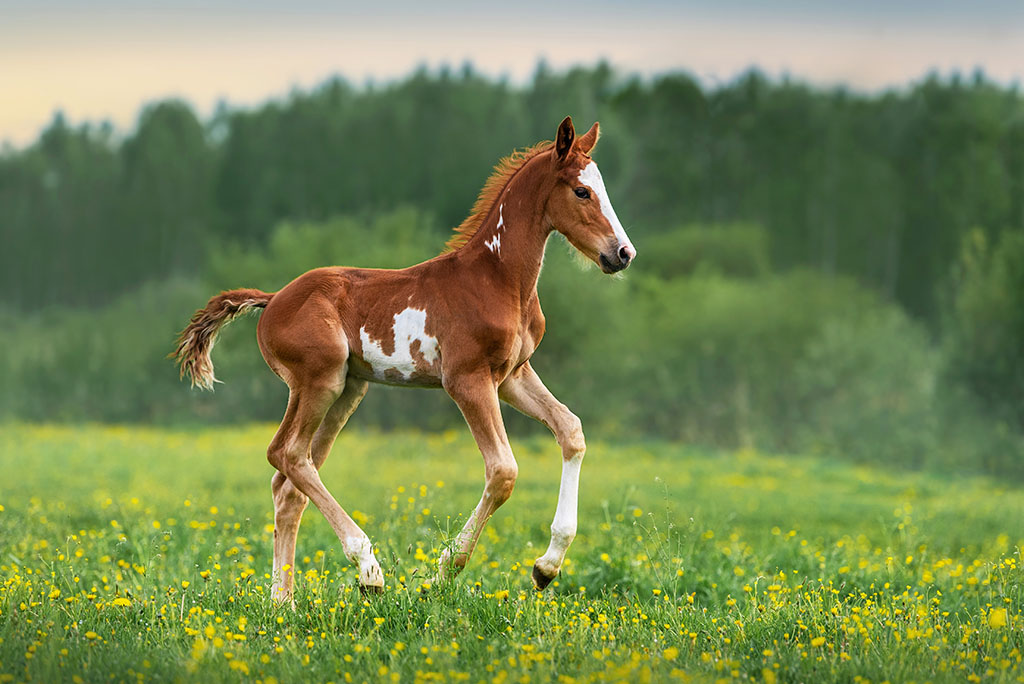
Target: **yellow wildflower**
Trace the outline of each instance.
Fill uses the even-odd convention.
[[[1001,628],[1007,625],[1007,608],[993,608],[988,615],[988,623],[991,628]]]

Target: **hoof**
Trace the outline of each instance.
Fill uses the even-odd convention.
[[[360,584],[359,586],[360,594],[364,597],[370,596],[374,596],[382,594],[384,590],[384,586],[372,585],[366,585]]]
[[[536,564],[533,566],[532,576],[533,582],[537,591],[541,591],[546,588],[557,575],[557,573],[550,577],[547,576],[542,573]]]

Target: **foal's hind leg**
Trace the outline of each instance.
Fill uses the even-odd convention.
[[[309,499],[291,483],[283,473],[277,471],[272,478],[272,488],[275,507],[273,586],[272,595],[276,601],[284,602],[291,599],[293,588],[293,572],[296,540],[302,516]],[[329,454],[337,436],[359,404],[366,392],[368,384],[365,380],[348,377],[342,393],[328,411],[323,421],[314,434],[311,447],[311,456],[314,467],[319,470]]]
[[[522,366],[500,386],[499,392],[502,399],[523,413],[544,423],[554,434],[562,450],[562,474],[557,507],[551,527],[550,545],[544,555],[535,562],[532,576],[538,590],[546,587],[559,572],[567,550],[575,536],[577,528],[577,507],[579,475],[586,447],[581,422],[569,409],[555,398],[545,386],[530,365],[526,363]]]
[[[312,457],[312,446],[315,434],[332,406],[343,393],[344,387],[315,378],[304,382],[295,382],[292,388],[285,417],[268,450],[268,460],[300,492],[311,499],[327,520],[342,543],[345,554],[353,563],[358,563],[360,585],[365,589],[380,590],[384,585],[383,574],[372,550],[372,546],[367,536],[337,502],[322,483]]]

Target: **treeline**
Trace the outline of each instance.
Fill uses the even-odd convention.
[[[641,257],[622,279],[575,267],[564,245],[550,245],[540,288],[549,329],[534,364],[551,389],[583,418],[590,436],[628,439],[667,438],[731,448],[752,446],[914,467],[931,466],[1024,479],[1024,98],[981,79],[928,79],[903,91],[871,97],[767,80],[755,72],[719,89],[703,89],[686,74],[626,80],[602,66],[555,75],[542,68],[526,88],[487,80],[472,73],[419,73],[390,86],[356,89],[338,80],[253,110],[224,110],[202,123],[184,102],[162,102],[144,110],[137,130],[122,139],[106,126],[69,127],[58,117],[34,145],[0,155],[0,418],[155,422],[276,420],[283,410],[287,389],[264,365],[253,340],[254,318],[233,323],[213,354],[222,384],[214,394],[189,391],[165,356],[189,315],[217,290],[246,285],[274,291],[308,268],[328,264],[400,267],[434,256],[469,208],[495,161],[512,149],[549,137],[566,112],[583,126],[600,119],[604,135],[595,155]],[[364,426],[439,429],[461,425],[461,416],[442,393],[373,388],[354,420]],[[529,421],[510,416],[519,435]]]
[[[1012,379],[1023,377],[1019,348],[1024,287],[1024,239],[988,246],[979,231],[964,250],[957,296],[944,315],[949,322],[941,344],[897,306],[846,277],[795,268],[779,274],[769,268],[769,238],[761,227],[737,225],[675,227],[648,246],[650,256],[621,280],[578,265],[565,241],[555,238],[549,247],[539,292],[550,325],[533,364],[552,390],[583,418],[589,436],[615,440],[671,439],[730,448],[754,447],[910,467],[932,467],[1024,478],[1024,395]],[[206,279],[175,278],[154,281],[100,309],[51,310],[31,315],[0,316],[4,354],[0,356],[0,415],[36,421],[71,420],[168,423],[280,420],[287,389],[267,368],[255,343],[255,317],[240,319],[226,329],[213,355],[221,383],[213,393],[190,390],[166,358],[176,331],[221,283],[257,285],[273,291],[310,267],[328,263],[397,267],[434,254],[435,219],[413,208],[383,214],[279,225],[264,246],[222,248],[208,255]],[[353,420],[358,427],[442,429],[461,427],[461,415],[443,392],[407,390],[373,386]],[[508,410],[512,433],[544,429]]]
[[[22,312],[48,306],[99,305],[155,277],[203,274],[207,256],[222,244],[261,245],[281,220],[322,220],[339,214],[356,215],[415,205],[436,216],[437,238],[463,218],[493,163],[512,149],[551,137],[559,119],[570,112],[582,126],[600,119],[605,136],[597,154],[617,207],[640,243],[672,226],[753,221],[769,229],[772,264],[781,270],[799,266],[853,277],[935,325],[940,297],[964,234],[977,226],[993,237],[1004,231],[1024,229],[1024,102],[1017,90],[998,87],[978,75],[970,79],[930,77],[908,89],[868,96],[841,90],[820,90],[792,81],[772,82],[754,71],[722,87],[704,88],[687,73],[673,73],[650,79],[622,77],[601,65],[555,74],[542,66],[524,88],[483,78],[471,70],[420,72],[392,85],[356,88],[338,79],[251,110],[223,108],[209,121],[200,121],[188,104],[169,100],[145,108],[135,131],[122,138],[105,125],[69,126],[59,114],[34,145],[0,154],[0,284],[4,305]]]

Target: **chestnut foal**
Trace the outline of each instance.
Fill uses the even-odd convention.
[[[535,563],[532,577],[538,589],[544,589],[558,573],[577,528],[577,489],[585,442],[580,420],[549,392],[528,362],[546,330],[536,288],[548,236],[556,229],[607,274],[624,270],[637,254],[610,203],[600,172],[589,155],[599,137],[598,123],[578,138],[569,116],[559,124],[556,139],[502,160],[478,197],[472,214],[458,227],[444,254],[403,270],[330,267],[309,271],[275,294],[245,288],[215,295],[182,332],[174,356],[195,385],[210,389],[215,381],[210,354],[220,326],[246,310],[265,307],[257,329],[258,344],[268,365],[291,388],[286,413],[266,455],[276,471],[271,482],[275,507],[273,594],[280,601],[291,600],[296,539],[301,518],[310,498],[324,515],[342,543],[346,556],[359,566],[359,584],[365,590],[381,590],[385,581],[368,537],[330,494],[317,474],[337,436],[365,394],[369,382],[422,387],[443,387],[460,408],[484,458],[486,480],[482,498],[452,545],[440,556],[440,578],[454,576],[465,566],[489,517],[510,497],[519,471],[501,417],[499,399],[545,424],[556,436],[563,455],[561,484],[548,549]]]

